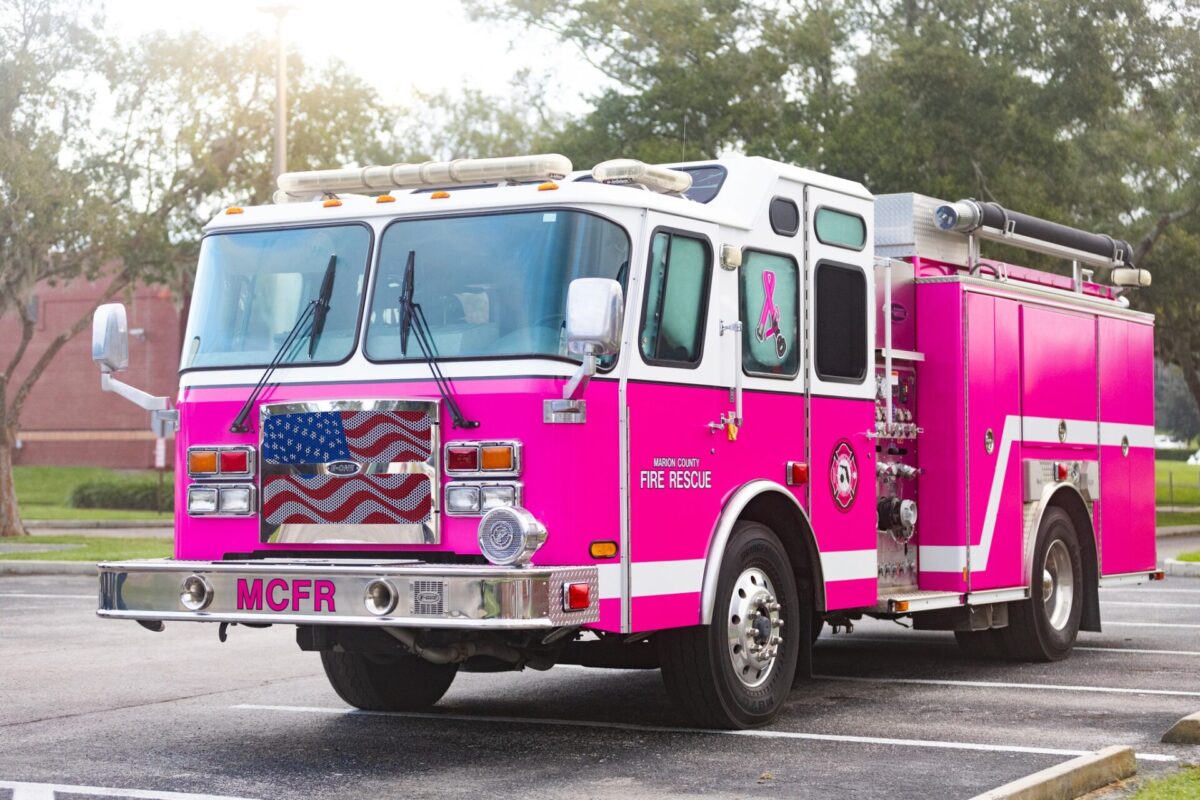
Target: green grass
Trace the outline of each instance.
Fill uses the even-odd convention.
[[[174,517],[171,513],[160,514],[152,511],[71,508],[67,505],[68,497],[76,485],[93,480],[145,480],[147,476],[157,480],[157,473],[152,470],[115,470],[91,467],[18,466],[14,468],[14,477],[22,518],[26,520],[152,520],[168,522]],[[173,485],[173,474],[169,472],[163,477],[167,487]]]
[[[1200,562],[1200,551],[1196,551],[1194,552],[1185,553],[1176,557],[1179,561]]]
[[[1200,796],[1200,767],[1188,767],[1175,774],[1164,778],[1150,781],[1142,785],[1133,796],[1132,800],[1194,800]]]
[[[173,543],[171,539],[152,538],[110,537],[74,535],[32,535],[17,539],[0,542],[4,544],[23,544],[34,545],[39,543],[60,545],[81,545],[71,549],[34,552],[0,552],[0,560],[42,560],[95,562],[109,560],[170,557],[173,552]]]
[[[1174,505],[1200,505],[1200,465],[1190,465],[1178,462],[1157,461],[1155,466],[1156,486],[1156,500],[1159,505],[1167,505],[1172,502],[1171,481],[1174,485],[1173,495]]]

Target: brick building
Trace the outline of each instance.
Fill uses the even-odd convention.
[[[98,370],[90,359],[91,331],[89,327],[64,346],[34,388],[21,415],[16,465],[80,465],[122,468],[147,468],[155,466],[155,440],[149,428],[149,413],[117,396],[100,391]],[[162,287],[138,287],[132,294],[117,298],[127,306],[130,327],[129,370],[119,375],[121,379],[155,395],[176,396],[181,334],[180,315],[168,290]],[[18,382],[54,337],[96,306],[107,282],[78,280],[58,287],[40,287],[30,308],[36,318],[36,334],[15,376]],[[20,323],[15,317],[0,318],[0,364],[7,364],[19,343]],[[172,442],[166,442],[167,467],[171,467]]]

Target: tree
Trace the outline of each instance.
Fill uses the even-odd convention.
[[[16,315],[21,323],[21,341],[0,379],[0,535],[24,534],[12,480],[12,455],[24,402],[63,344],[89,325],[91,311],[59,334],[35,361],[26,363],[34,326],[26,307],[38,283],[106,276],[105,300],[140,280],[167,282],[186,304],[200,229],[223,205],[270,200],[273,62],[268,44],[256,38],[222,46],[195,34],[149,37],[126,49],[97,35],[102,21],[83,17],[74,5],[56,0],[0,0],[0,307],[0,316]],[[289,155],[293,169],[307,169],[376,158],[392,121],[371,89],[336,63],[312,75],[292,56],[289,113],[293,133]],[[97,94],[110,104],[114,112],[91,122]]]
[[[90,188],[87,139],[82,129],[92,106],[87,89],[90,77],[104,67],[103,49],[87,19],[66,4],[12,0],[0,3],[0,315],[17,315],[22,329],[15,353],[0,376],[0,536],[24,532],[16,504],[11,465],[20,415],[30,392],[57,352],[88,323],[85,317],[57,335],[42,354],[19,375],[35,330],[28,308],[30,293],[39,282],[55,283],[81,276],[96,278],[111,253],[110,210]],[[104,296],[109,298],[129,284],[131,272],[121,267],[112,275]]]
[[[490,95],[465,85],[455,94],[445,91],[433,93],[416,92],[407,107],[410,113],[397,113],[398,121],[391,138],[392,146],[386,163],[509,156],[537,152],[551,146],[563,123],[562,117],[545,105],[539,82],[533,79],[528,71],[521,71],[511,81],[512,94],[507,97]]]
[[[1154,273],[1154,287],[1130,295],[1135,306],[1158,314],[1157,353],[1181,368],[1194,401],[1200,401],[1200,191],[1200,6],[1140,0],[839,0],[552,0],[468,0],[474,17],[543,28],[574,44],[610,82],[593,99],[595,110],[569,123],[558,140],[561,150],[584,165],[619,154],[657,162],[711,158],[730,150],[772,157],[862,181],[874,192],[914,191],[950,199],[974,197],[1126,239],[1134,245],[1136,261]],[[1060,270],[1066,265],[1019,254],[1019,259]]]

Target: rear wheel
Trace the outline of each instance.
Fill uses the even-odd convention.
[[[359,709],[382,711],[401,711],[422,709],[433,705],[445,694],[454,679],[458,668],[457,664],[440,665],[429,662],[407,653],[386,655],[322,650],[321,659],[326,675],[333,689],[344,701]]]
[[[762,523],[742,521],[736,524],[722,563],[711,625],[664,631],[657,636],[664,683],[676,704],[703,726],[723,728],[745,728],[769,723],[778,713],[790,693],[800,645],[795,635],[801,613],[811,613],[806,604],[802,609],[790,563],[775,533]]]
[[[1007,654],[1022,660],[1046,662],[1061,660],[1069,655],[1078,634],[1082,609],[1083,587],[1082,564],[1078,536],[1071,518],[1062,508],[1052,507],[1045,512],[1039,531],[1035,550],[1030,599],[1009,604],[1009,627],[1000,630]]]

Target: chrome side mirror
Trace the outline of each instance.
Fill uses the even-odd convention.
[[[102,373],[108,374],[125,370],[128,366],[129,358],[127,314],[124,305],[119,303],[100,305],[95,312],[93,320],[92,359]]]
[[[622,287],[618,281],[604,278],[578,278],[571,282],[568,292],[566,321],[568,349],[571,353],[587,356],[601,356],[615,354],[619,351],[624,304]]]

